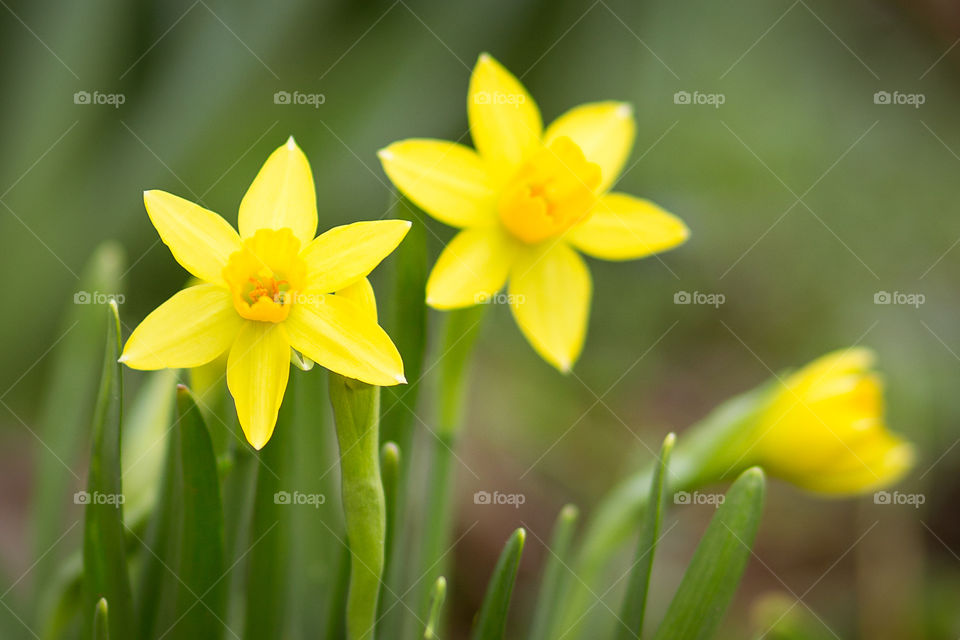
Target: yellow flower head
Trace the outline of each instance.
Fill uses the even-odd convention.
[[[163,191],[145,191],[144,200],[149,217],[176,260],[202,283],[180,291],[145,318],[128,339],[120,360],[134,369],[191,368],[201,366],[228,352],[226,377],[242,428],[252,447],[263,448],[273,431],[289,376],[291,347],[334,372],[375,385],[387,386],[405,382],[400,354],[377,322],[372,290],[366,277],[400,242],[410,227],[409,221],[395,220],[356,223],[331,229],[314,239],[318,222],[314,182],[307,158],[291,138],[268,158],[240,203],[238,233],[220,215]]]
[[[580,354],[586,333],[592,285],[589,270],[577,250],[593,257],[609,260],[636,259],[672,248],[688,238],[685,223],[646,200],[608,191],[622,170],[633,143],[635,128],[631,106],[617,102],[590,103],[570,110],[544,130],[537,105],[520,82],[489,55],[481,55],[471,77],[468,100],[468,118],[476,150],[452,142],[415,138],[392,144],[378,153],[388,176],[405,195],[437,220],[462,229],[440,255],[427,283],[427,301],[433,308],[448,309],[469,306],[491,299],[508,281],[510,307],[524,335],[543,358],[564,372],[570,369]]]
[[[871,491],[897,481],[912,467],[914,456],[912,444],[886,429],[883,417],[883,383],[871,369],[875,355],[869,349],[853,348],[825,355],[784,379],[756,423],[758,439],[751,456],[773,473],[810,491],[832,494],[850,494]]]

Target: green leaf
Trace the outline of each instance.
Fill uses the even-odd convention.
[[[580,511],[575,505],[569,504],[562,508],[554,526],[548,550],[549,554],[544,571],[536,606],[529,640],[550,640],[555,637],[553,630],[557,623],[558,612],[563,596],[573,574],[569,566],[573,538]]]
[[[399,511],[398,506],[401,477],[401,453],[399,447],[393,442],[386,442],[381,449],[381,474],[384,493],[386,520],[384,575],[388,573],[393,562],[394,540],[397,533]],[[383,603],[388,600],[388,596],[392,595],[387,585],[383,585],[381,591],[381,612],[383,608]]]
[[[750,556],[753,542],[760,522],[765,492],[765,479],[761,468],[754,467],[743,472],[727,492],[724,502],[718,509],[699,544],[660,626],[654,640],[705,640],[713,636],[733,598]]]
[[[524,544],[526,532],[521,528],[513,533],[502,551],[487,588],[486,594],[476,621],[472,637],[473,640],[500,640],[504,637],[508,613],[514,584]]]
[[[426,627],[423,636],[424,640],[434,640],[437,636],[437,632],[440,622],[440,615],[446,594],[446,579],[441,575],[434,584],[431,596],[431,604]]]
[[[384,545],[386,522],[383,484],[380,476],[378,434],[380,388],[332,373],[328,381],[340,453],[341,494],[351,560],[350,584],[347,599],[346,617],[347,637],[351,640],[372,640],[377,616],[377,607],[384,560]]]
[[[245,626],[244,638],[285,637],[288,618],[287,611],[289,568],[290,528],[292,513],[292,502],[288,499],[293,488],[284,484],[290,482],[290,465],[292,450],[297,435],[296,411],[299,395],[298,388],[306,375],[300,372],[292,377],[278,416],[277,424],[269,443],[259,452],[249,544],[253,545],[247,555]]]
[[[668,462],[677,437],[671,432],[665,439],[660,450],[659,463],[655,468],[650,487],[648,507],[645,511],[635,559],[627,592],[624,599],[620,617],[617,637],[621,640],[633,640],[641,636],[651,572],[658,540],[662,516],[665,506],[665,478],[668,467]]]
[[[171,637],[189,640],[202,638],[214,640],[222,636],[225,605],[223,518],[216,459],[211,440],[201,413],[187,388],[181,385],[177,389],[178,428],[180,432],[180,463],[182,482],[182,519],[178,574],[180,583],[176,601],[177,619]]]
[[[122,370],[118,360],[121,351],[118,308],[114,301],[108,307],[107,337],[103,371],[93,424],[92,449],[86,493],[77,494],[85,503],[83,558],[84,574],[84,603],[82,607],[88,617],[88,629],[92,629],[92,618],[96,603],[103,597],[114,604],[114,612],[109,619],[110,635],[116,638],[134,638],[133,602],[127,567],[122,503],[121,470]]]
[[[108,615],[108,604],[106,598],[100,598],[95,607],[93,622],[93,640],[109,640]]]
[[[86,298],[85,293],[123,293],[121,284],[125,261],[123,248],[110,241],[98,247],[82,272],[77,291],[69,299],[70,304],[51,355],[51,373],[45,383],[38,431],[43,443],[36,456],[34,477],[37,485],[31,500],[30,535],[33,556],[37,559],[31,575],[38,591],[47,587],[58,570],[67,550],[75,547],[66,542],[55,544],[67,528],[65,496],[70,496],[78,478],[69,468],[87,441],[98,380],[97,374],[101,367],[104,306]],[[48,620],[48,612],[41,611],[40,620]]]
[[[140,638],[153,638],[170,628],[176,620],[176,600],[179,584],[172,568],[179,566],[179,553],[181,538],[182,502],[179,498],[182,492],[180,429],[175,422],[167,440],[165,462],[162,476],[157,489],[157,496],[143,541],[142,560],[137,587],[138,625]]]

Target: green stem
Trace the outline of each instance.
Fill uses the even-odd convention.
[[[342,500],[351,559],[350,584],[347,599],[347,635],[350,640],[373,640],[377,606],[384,561],[386,523],[384,491],[380,475],[378,425],[380,389],[336,374],[331,373],[329,382],[340,454]]]

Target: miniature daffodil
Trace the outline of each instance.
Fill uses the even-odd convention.
[[[475,150],[456,143],[426,139],[410,139],[397,142],[378,152],[385,171],[399,190],[435,219],[461,229],[440,256],[428,279],[427,304],[439,309],[452,309],[486,302],[507,283],[511,310],[523,334],[543,358],[563,372],[570,369],[580,354],[586,334],[592,290],[590,273],[580,253],[606,260],[634,260],[675,247],[689,236],[685,223],[649,201],[609,190],[621,172],[634,142],[635,128],[631,106],[620,102],[598,102],[575,107],[544,129],[537,105],[518,80],[489,55],[481,55],[473,71],[468,94],[468,117]]]
[[[273,432],[289,375],[292,348],[332,371],[375,385],[393,385],[405,382],[400,354],[369,310],[373,294],[365,277],[398,245],[411,225],[403,220],[360,222],[334,228],[314,238],[318,222],[314,182],[307,158],[291,138],[269,156],[239,205],[239,233],[220,215],[164,191],[145,191],[144,201],[151,222],[180,265],[203,283],[181,290],[145,318],[128,339],[120,360],[133,369],[191,368],[201,366],[227,353],[226,378],[244,434],[254,448],[263,448]]]
[[[895,483],[911,468],[914,458],[913,445],[886,428],[884,420],[883,383],[872,368],[875,357],[872,351],[861,347],[827,354],[788,376],[778,383],[769,404],[758,417],[755,432],[757,440],[750,457],[773,473],[809,491],[840,495],[867,492]]]

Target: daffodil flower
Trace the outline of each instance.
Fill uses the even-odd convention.
[[[179,264],[204,283],[181,290],[145,318],[128,339],[120,360],[133,369],[191,368],[201,366],[227,352],[226,377],[242,429],[253,448],[262,449],[273,432],[289,375],[292,348],[332,371],[375,385],[386,386],[405,382],[400,354],[369,310],[373,295],[366,277],[399,243],[411,226],[407,220],[366,221],[334,228],[314,238],[318,222],[314,182],[307,159],[292,138],[270,155],[239,205],[239,234],[220,215],[164,191],[145,191],[144,200],[149,218]]]
[[[871,370],[875,358],[872,351],[861,347],[825,355],[783,379],[766,407],[757,420],[753,437],[757,443],[747,456],[771,472],[807,490],[827,494],[852,494],[870,491],[895,483],[912,467],[914,456],[912,444],[885,428],[883,413],[883,385],[877,373]]]
[[[606,260],[634,260],[675,247],[689,237],[685,223],[649,201],[609,190],[623,169],[634,141],[635,127],[631,106],[620,102],[598,102],[575,107],[543,130],[539,109],[520,82],[489,55],[483,54],[472,72],[468,100],[468,118],[476,151],[460,144],[430,139],[410,139],[397,142],[378,152],[386,172],[397,188],[431,216],[446,224],[462,229],[444,250],[431,273],[427,285],[427,304],[439,309],[454,309],[488,301],[509,281],[508,300],[519,327],[537,352],[557,369],[568,371],[580,355],[586,333],[592,290],[590,273],[580,253]]]

